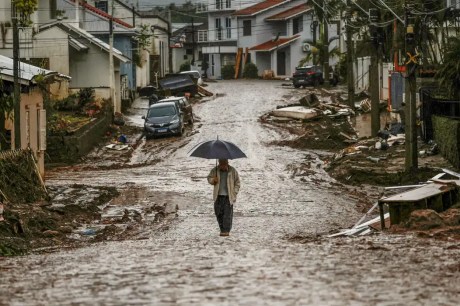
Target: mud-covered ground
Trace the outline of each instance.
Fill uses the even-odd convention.
[[[288,146],[297,149],[315,151],[323,162],[325,169],[331,177],[345,184],[359,186],[394,186],[415,184],[426,181],[441,172],[443,168],[454,170],[451,164],[438,153],[434,154],[421,154],[418,158],[419,169],[411,173],[405,173],[405,150],[404,139],[395,142],[391,142],[389,148],[384,150],[375,149],[376,142],[382,142],[381,138],[370,138],[370,113],[364,113],[357,111],[356,116],[342,116],[331,118],[326,115],[321,115],[309,120],[288,120],[272,116],[269,112],[259,118],[263,124],[285,130],[292,134],[294,138],[273,141],[274,145]],[[313,93],[323,102],[339,102],[336,97],[345,96],[345,88],[337,87],[328,91],[313,88],[301,89],[293,89],[286,87],[282,99],[278,100],[278,106],[299,103],[300,98]],[[380,121],[382,130],[392,122],[389,114],[382,110]],[[429,152],[433,145],[419,140],[418,150],[424,153]]]
[[[112,203],[115,207],[114,215],[123,215],[125,210],[139,223],[154,216],[147,214],[134,214],[134,208],[145,210],[153,203],[159,203],[176,217],[157,230],[153,222],[144,222],[137,235],[123,241],[104,241],[76,249],[67,249],[49,254],[39,254],[0,260],[0,293],[3,303],[11,305],[51,304],[56,305],[86,304],[123,305],[131,304],[152,305],[214,305],[218,303],[230,305],[376,305],[457,305],[460,292],[458,257],[460,253],[457,241],[433,239],[411,235],[377,234],[365,237],[328,239],[323,235],[351,226],[361,217],[366,205],[376,200],[376,192],[369,194],[360,187],[347,187],[329,176],[320,157],[332,154],[319,151],[303,151],[287,146],[272,145],[283,140],[293,140],[297,137],[290,132],[260,122],[259,118],[281,103],[285,94],[296,95],[296,90],[283,88],[280,81],[224,81],[210,84],[208,89],[219,94],[217,98],[195,105],[195,111],[201,122],[190,129],[189,136],[178,139],[142,140],[128,159],[118,162],[111,152],[106,157],[102,150],[97,157],[77,166],[58,169],[48,173],[47,184],[56,188],[79,184],[97,187],[114,187],[120,194]],[[234,141],[249,157],[231,162],[241,174],[242,186],[234,211],[234,226],[230,237],[219,237],[211,200],[211,188],[204,179],[215,162],[187,157],[191,148],[201,141],[217,138]],[[139,117],[134,110],[133,123]]]

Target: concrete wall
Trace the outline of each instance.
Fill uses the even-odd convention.
[[[41,137],[46,137],[46,134],[40,133],[40,110],[44,110],[43,103],[43,98],[41,92],[36,88],[31,88],[30,92],[21,94],[20,124],[21,128],[21,149],[31,148],[37,158],[39,170],[42,177],[44,177],[44,161],[45,151],[40,148]],[[12,147],[16,146],[14,143],[15,133],[12,120],[6,126],[12,130]]]
[[[102,87],[109,87],[110,83],[109,76],[109,57],[107,52],[101,50],[96,46],[88,43],[89,50],[80,52],[73,50],[75,49],[70,48],[70,74],[72,78],[70,85],[72,88],[95,87],[93,88]]]
[[[56,27],[54,27],[38,33],[34,37],[34,47],[30,54],[29,52],[31,58],[49,58],[49,69],[66,75],[70,76],[69,61],[69,50],[68,35],[62,30]],[[65,82],[55,83],[50,86],[50,90],[53,98],[58,99],[65,98],[68,94],[69,82]]]

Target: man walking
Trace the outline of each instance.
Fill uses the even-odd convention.
[[[219,165],[211,170],[208,176],[208,182],[212,185],[214,185],[213,197],[214,203],[214,208],[220,230],[220,236],[229,236],[232,227],[233,209],[233,204],[235,203],[240,186],[240,181],[238,173],[235,168],[230,166],[227,159],[219,159]]]

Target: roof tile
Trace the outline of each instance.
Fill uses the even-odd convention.
[[[254,5],[237,11],[232,14],[235,16],[251,16],[256,15],[261,12],[272,7],[276,6],[285,2],[289,2],[286,0],[268,0],[261,2]]]

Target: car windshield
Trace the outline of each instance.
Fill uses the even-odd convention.
[[[151,108],[149,109],[147,117],[149,118],[160,117],[172,116],[176,114],[176,110],[174,106],[165,106],[163,107],[159,107]]]
[[[313,71],[313,67],[297,67],[296,70],[300,72],[309,72]]]

